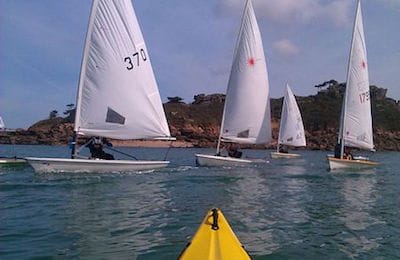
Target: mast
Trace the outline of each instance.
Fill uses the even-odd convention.
[[[353,53],[354,45],[354,41],[357,23],[358,23],[358,15],[360,7],[360,0],[358,0],[353,28],[353,29],[350,52],[348,62],[347,75],[345,92],[342,107],[341,122],[340,127],[341,125],[340,140],[341,149],[340,152],[340,158],[343,159],[344,151],[344,145],[345,147],[344,140],[344,132],[346,128],[345,125],[345,118],[347,106],[348,92],[350,78],[350,74],[351,58]]]
[[[281,137],[282,125],[282,118],[285,107],[285,102],[288,95],[288,83],[286,83],[285,93],[284,94],[282,102],[281,114],[280,123],[279,131],[278,135],[277,146],[277,152],[279,152],[280,141]]]
[[[83,53],[81,64],[81,68],[79,78],[78,88],[77,90],[76,101],[74,129],[72,144],[71,158],[76,158],[78,154],[77,144],[77,140],[79,132],[79,127],[78,122],[80,122],[81,102],[82,90],[84,82],[84,77],[86,70],[85,64],[87,63],[87,58],[89,50],[89,43],[90,39],[93,29],[93,24],[95,16],[95,11],[99,0],[93,0],[91,10],[90,16],[88,24]]]
[[[218,155],[220,152],[220,146],[222,137],[223,129],[223,124],[225,116],[225,113],[226,103],[225,101],[224,108],[221,124],[220,128],[220,132],[218,140],[216,154]]]

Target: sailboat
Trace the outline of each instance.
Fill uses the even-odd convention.
[[[26,164],[26,160],[22,158],[14,157],[0,157],[0,166],[8,167],[13,166],[18,166]],[[0,117],[0,131],[7,131],[5,124],[1,116]]]
[[[170,133],[160,96],[148,53],[134,10],[131,0],[93,0],[83,55],[77,97],[74,136],[94,136],[117,139],[170,139]],[[170,161],[116,160],[103,160],[84,158],[78,154],[84,146],[78,148],[75,137],[71,159],[57,158],[38,158],[30,157],[26,158],[30,165],[38,172],[113,172],[149,170],[166,167]]]
[[[289,85],[287,84],[282,108],[280,126],[278,139],[277,150],[276,152],[271,152],[271,157],[275,159],[282,158],[297,158],[301,156],[299,154],[289,153],[287,151],[283,152],[280,148],[281,145],[292,146],[297,147],[306,146],[306,142],[304,128],[302,119],[301,114],[294,95]]]
[[[368,71],[367,56],[363,26],[360,0],[358,0],[355,20],[349,59],[346,88],[342,105],[341,119],[338,139],[338,143],[335,150],[335,156],[328,156],[329,166],[330,170],[351,168],[352,169],[372,167],[379,164],[362,157],[352,159],[348,159],[345,153],[346,147],[354,147],[372,151],[374,150],[373,137],[372,120],[370,98],[370,91]]]
[[[234,54],[227,90],[219,137],[217,147],[216,155],[196,154],[196,161],[199,166],[225,166],[247,164],[255,162],[249,159],[226,156],[221,156],[221,142],[240,144],[262,144],[271,141],[271,127],[268,76],[262,41],[251,0],[247,0],[244,11]]]
[[[3,120],[1,116],[0,117],[0,130],[1,130],[5,129],[5,125]]]

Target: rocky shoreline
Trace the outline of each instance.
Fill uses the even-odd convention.
[[[176,137],[177,141],[172,142],[166,141],[132,140],[111,140],[115,146],[150,147],[178,147],[182,148],[195,147],[216,147],[225,97],[221,94],[204,95],[204,94],[194,96],[194,102],[189,104],[183,103],[179,97],[171,98],[169,102],[164,105],[172,136]],[[297,97],[306,131],[307,147],[299,149],[320,150],[333,150],[334,145],[337,141],[338,123],[343,92],[345,86],[341,84],[333,84],[325,89],[320,89],[316,95],[305,97]],[[386,97],[386,90],[371,86],[372,108],[374,127],[374,140],[377,150],[400,151],[400,115],[399,102]],[[69,118],[56,117],[51,119],[39,121],[26,130],[20,129],[10,132],[1,132],[0,137],[0,143],[9,144],[67,145],[69,140],[73,133],[73,124]],[[270,144],[253,146],[249,145],[242,148],[275,149],[278,135],[282,98],[278,99],[271,99],[272,131],[273,140]],[[86,139],[81,137],[80,142],[84,143]]]
[[[111,140],[114,146],[127,147],[163,147],[186,148],[212,148],[216,147],[219,130],[219,126],[211,127],[203,127],[199,126],[195,127],[191,124],[186,124],[181,127],[171,127],[172,135],[176,137],[177,141],[140,140]],[[45,145],[67,145],[69,139],[73,132],[73,125],[70,123],[62,123],[60,122],[48,128],[42,128],[35,130],[18,130],[14,132],[2,133],[0,136],[0,142],[4,144],[22,144]],[[337,129],[328,129],[326,130],[318,130],[310,132],[306,131],[307,147],[296,149],[321,150],[327,150],[332,151],[337,139]],[[374,139],[377,150],[400,151],[400,131],[388,131],[376,129]],[[242,146],[242,148],[275,149],[277,141],[279,123],[273,119],[273,141],[265,145],[250,145]],[[81,143],[84,143],[86,139],[81,139]]]

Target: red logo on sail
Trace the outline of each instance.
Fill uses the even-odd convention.
[[[247,62],[249,66],[254,66],[255,64],[255,60],[252,56],[251,58],[249,58]]]
[[[362,61],[361,65],[364,70],[366,68],[366,64],[365,61]]]

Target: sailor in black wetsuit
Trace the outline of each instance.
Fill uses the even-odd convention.
[[[287,146],[286,146],[279,144],[278,148],[278,152],[281,153],[288,153],[288,151]]]
[[[339,158],[340,160],[341,154],[340,156],[341,152],[341,144],[339,143],[335,145],[334,152],[334,156],[335,158]]]
[[[91,154],[91,156],[94,160],[95,159],[114,160],[114,156],[108,153],[104,152],[103,147],[104,144],[109,145],[111,145],[104,137],[102,141],[100,138],[96,137],[94,138],[92,138],[90,142],[86,145],[89,149]]]
[[[242,156],[242,152],[238,150],[238,147],[234,144],[230,144],[228,148],[228,153],[229,157],[237,158],[241,158]]]

